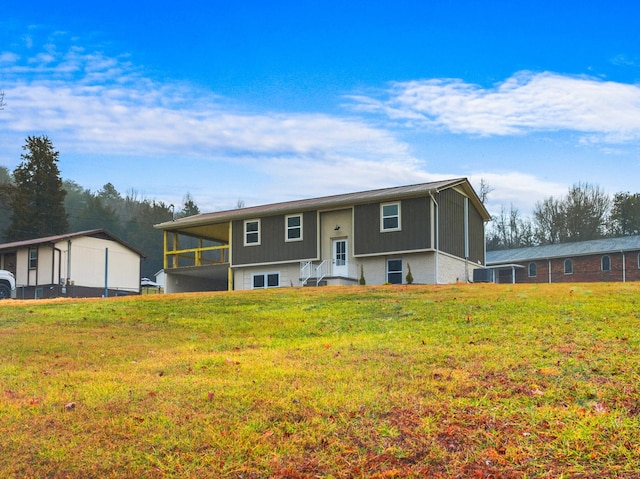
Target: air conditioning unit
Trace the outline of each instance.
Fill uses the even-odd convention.
[[[474,269],[473,274],[473,282],[493,282],[494,280],[493,270],[488,268],[481,268],[477,269]]]

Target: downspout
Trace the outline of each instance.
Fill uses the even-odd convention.
[[[548,281],[550,285],[552,282],[551,263],[551,259],[548,259]]]
[[[626,282],[626,261],[625,252],[623,251],[621,251],[622,257],[622,281],[625,282]]]
[[[53,243],[49,246],[51,246],[52,252],[52,257],[51,276],[51,283],[52,285],[55,284],[54,281],[55,261],[55,251],[56,249],[54,244]]]
[[[434,220],[435,224],[434,230],[435,239],[434,237],[436,255],[435,260],[435,284],[439,284],[439,207],[437,202],[434,196],[432,191],[430,191],[429,194],[435,206],[435,218]]]
[[[468,219],[469,211],[469,207],[468,205],[469,201],[468,197],[464,197],[464,239],[465,269],[465,279],[468,284],[469,282],[469,223]]]
[[[68,246],[67,255],[67,284],[70,284],[71,280],[71,249],[72,241],[68,239],[67,246]]]

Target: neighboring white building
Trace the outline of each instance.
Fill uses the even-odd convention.
[[[145,254],[103,229],[92,230],[8,243],[0,244],[0,269],[10,270],[16,276],[17,298],[22,299],[61,297],[98,297],[140,293],[141,261],[146,258]]]

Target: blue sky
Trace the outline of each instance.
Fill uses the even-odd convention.
[[[250,205],[467,176],[477,188],[482,178],[493,188],[488,207],[494,213],[512,204],[526,214],[544,197],[563,195],[574,182],[589,182],[609,193],[640,190],[640,45],[637,27],[640,3],[631,0],[565,2],[461,1],[234,1],[96,1],[11,2],[0,11],[0,87],[5,93],[6,106],[0,113],[0,165],[15,169],[27,136],[47,134],[60,154],[61,175],[95,192],[109,181],[121,192],[180,205],[187,191],[204,212],[234,208],[239,200]]]

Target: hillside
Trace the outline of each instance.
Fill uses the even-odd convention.
[[[249,292],[143,296],[134,298],[0,302],[0,477],[97,478],[162,478],[469,477],[485,478],[638,477],[640,420],[640,284],[599,284],[559,285],[471,285],[284,289]]]

